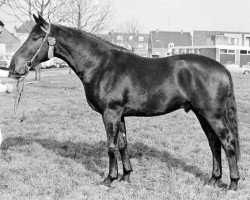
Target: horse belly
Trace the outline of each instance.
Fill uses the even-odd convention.
[[[125,110],[124,114],[126,115],[139,116],[155,116],[165,114],[181,108],[184,102],[185,102],[183,97],[176,92],[170,91],[171,92],[162,91],[152,92],[154,91],[144,94],[140,94],[136,95],[131,98],[129,98],[129,100],[125,108]]]

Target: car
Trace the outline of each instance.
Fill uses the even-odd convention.
[[[54,57],[49,60],[42,63],[41,64],[41,68],[45,69],[46,68],[62,68],[68,66],[64,61],[58,58]]]
[[[56,57],[53,57],[54,65],[56,68],[60,68],[67,67],[68,66],[66,62]]]
[[[230,72],[234,73],[249,74],[250,72],[250,68],[247,68],[243,66],[241,66],[235,63],[229,63],[231,64],[226,64],[225,66]]]
[[[0,67],[3,68],[9,68],[9,67],[11,60],[12,55],[4,54],[2,55],[0,55]]]
[[[241,66],[249,70],[250,72],[250,63],[249,61],[246,65],[243,65]]]

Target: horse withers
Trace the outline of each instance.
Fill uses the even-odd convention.
[[[231,182],[228,189],[237,190],[239,175],[237,163],[240,153],[237,120],[237,111],[231,75],[223,65],[207,57],[191,54],[177,55],[165,58],[143,58],[132,53],[123,48],[103,40],[89,33],[76,29],[48,23],[41,17],[34,16],[36,24],[25,42],[15,54],[12,59],[10,66],[11,70],[11,77],[18,79],[25,77],[29,71],[29,68],[47,60],[50,47],[48,41],[51,37],[55,39],[53,54],[67,63],[81,80],[84,86],[87,101],[90,107],[102,115],[107,135],[109,163],[109,173],[103,184],[109,187],[113,180],[118,178],[117,152],[119,151],[123,165],[123,175],[121,180],[129,182],[132,170],[127,145],[125,122],[125,117],[134,116],[153,116],[162,115],[183,108],[187,113],[190,109],[195,113],[207,137],[213,157],[212,177],[208,184],[215,185],[222,176],[221,155],[221,146],[225,151],[229,165]]]

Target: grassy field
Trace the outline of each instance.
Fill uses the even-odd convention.
[[[7,151],[7,155],[1,154],[0,159],[0,200],[20,199],[62,199],[66,200],[73,199],[155,199],[198,199],[250,199],[250,81],[250,75],[233,75],[238,108],[239,128],[242,154],[239,166],[241,177],[238,192],[226,191],[230,180],[228,165],[223,151],[223,176],[224,188],[215,188],[205,185],[211,176],[212,160],[211,152],[206,138],[193,112],[187,113],[180,110],[164,116],[148,118],[126,118],[130,154],[134,171],[131,175],[132,184],[127,184],[117,181],[113,181],[111,189],[98,185],[108,173],[108,159],[106,147],[106,135],[101,117],[98,113],[91,110],[86,101],[83,87],[79,79],[74,75],[64,75],[53,77],[45,77],[40,83],[26,84],[18,114],[19,119],[13,117],[14,94],[1,94],[1,108],[0,113],[1,127],[4,140],[2,146]],[[119,173],[122,173],[122,166],[119,160]],[[21,123],[20,118],[24,119]]]

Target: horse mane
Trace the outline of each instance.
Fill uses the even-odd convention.
[[[56,27],[58,27],[68,30],[75,31],[84,35],[86,35],[90,38],[98,43],[106,44],[104,45],[108,47],[111,49],[119,50],[122,51],[131,52],[130,50],[126,48],[112,43],[100,37],[97,37],[99,36],[93,34],[77,28],[64,26],[62,25],[58,25],[52,24]]]

